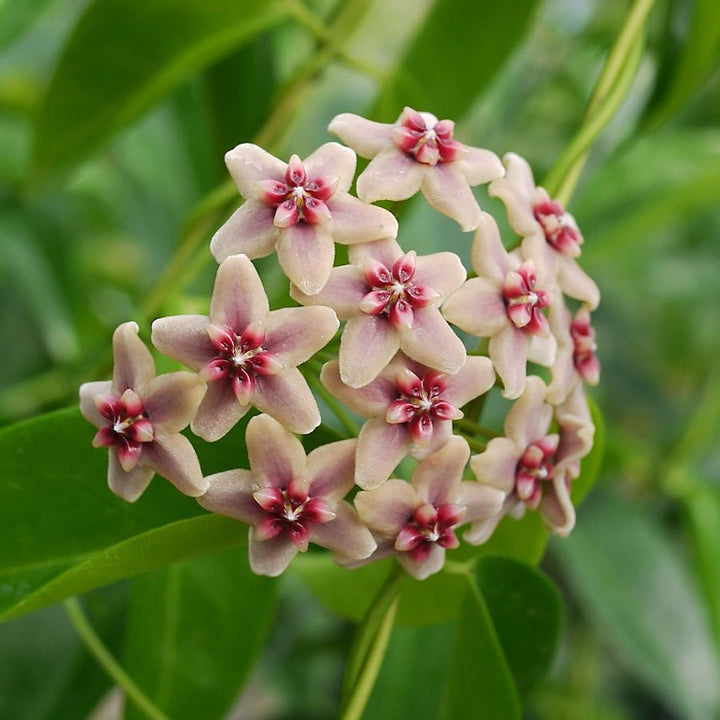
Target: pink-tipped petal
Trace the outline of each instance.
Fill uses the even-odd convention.
[[[462,438],[454,436],[447,440],[444,446],[424,459],[417,467],[413,474],[412,481],[419,497],[435,507],[445,503],[451,503],[455,501],[464,469],[470,456],[470,450],[466,441]]]
[[[275,487],[284,488],[296,477],[303,477],[306,463],[305,453],[299,440],[276,420],[268,415],[260,415],[252,418],[248,424],[246,434],[246,443],[250,465],[253,474],[261,484]]]
[[[155,377],[148,383],[145,395],[145,409],[156,428],[169,433],[178,432],[186,427],[194,417],[206,391],[205,383],[194,373],[179,371]]]
[[[305,159],[304,165],[308,181],[318,178],[333,176],[338,178],[334,195],[347,193],[354,177],[356,165],[356,156],[353,150],[336,142],[328,142],[319,147]]]
[[[327,202],[331,215],[331,222],[328,228],[335,242],[349,245],[396,237],[398,230],[398,224],[394,215],[383,208],[368,204],[350,195],[336,195]]]
[[[315,399],[300,371],[295,368],[286,368],[283,372],[276,375],[257,376],[253,399],[253,403],[260,411],[270,415],[294,433],[306,434],[317,428],[321,421],[320,413]]]
[[[322,497],[326,500],[332,502],[341,500],[354,485],[355,467],[355,459],[357,444],[357,440],[353,438],[320,446],[312,451],[307,457],[307,476],[309,480],[309,494],[314,497]]]
[[[545,493],[539,507],[543,519],[553,532],[562,537],[569,535],[575,524],[575,511],[570,498],[569,490],[566,484],[564,475],[553,477],[551,490]]]
[[[242,143],[225,154],[225,163],[242,196],[247,199],[253,196],[256,181],[267,180],[284,181],[287,165],[258,146],[250,143]]]
[[[333,268],[327,282],[321,291],[314,295],[307,295],[293,285],[290,290],[291,297],[302,305],[324,305],[333,308],[341,321],[360,314],[359,305],[364,295],[369,291],[361,271],[353,265],[339,267]]]
[[[588,309],[592,310],[596,309],[599,304],[600,298],[600,292],[595,282],[583,271],[574,258],[561,254],[558,258],[558,283],[562,290],[569,296],[579,300],[587,305]]]
[[[392,200],[397,201],[404,200],[414,195],[419,191],[426,172],[429,168],[404,153],[393,145],[379,152],[357,179],[357,193],[361,200],[370,203],[380,200]]]
[[[382,374],[366,385],[359,388],[352,388],[342,382],[339,371],[339,364],[338,360],[331,360],[323,366],[320,377],[323,384],[330,393],[344,403],[350,410],[363,417],[381,417],[385,415],[387,407],[394,399],[396,395],[395,386],[393,382]]]
[[[440,305],[447,297],[461,286],[466,279],[467,273],[460,259],[454,252],[441,252],[427,255],[418,258],[414,281],[433,289],[439,296],[436,304]]]
[[[501,491],[506,494],[512,493],[515,485],[515,473],[521,455],[524,449],[519,447],[511,439],[504,437],[490,439],[485,452],[471,457],[470,466],[480,485],[488,485]]]
[[[98,428],[101,428],[107,425],[107,419],[99,411],[95,401],[96,397],[110,395],[112,385],[111,381],[96,381],[82,384],[79,390],[79,401],[80,410],[84,418]]]
[[[331,236],[325,227],[299,223],[283,230],[277,242],[277,250],[278,260],[285,274],[303,294],[314,295],[321,291],[329,279],[334,259],[334,244]]]
[[[211,240],[210,250],[216,261],[220,263],[230,256],[237,254],[244,254],[251,258],[265,257],[273,252],[279,231],[273,222],[275,214],[275,207],[267,205],[259,199],[248,199],[241,207],[237,209],[223,225],[216,231]]]
[[[348,503],[342,502],[337,505],[335,519],[327,523],[312,525],[311,536],[312,542],[327,548],[341,556],[353,559],[362,559],[370,556],[377,547],[375,540],[370,532],[361,521],[356,512]]]
[[[207,316],[197,315],[184,315],[167,317],[156,319],[152,324],[152,343],[162,354],[177,360],[198,373],[210,360],[217,356],[217,351],[209,340],[207,330],[209,320]]]
[[[254,573],[265,576],[278,577],[288,566],[299,550],[284,533],[271,539],[259,540],[255,538],[255,534],[251,528],[249,536],[249,558],[250,566]]]
[[[260,278],[250,259],[244,255],[233,255],[223,261],[217,272],[210,308],[210,322],[216,325],[224,325],[237,333],[241,332],[254,321],[263,320],[269,311],[268,299]]]
[[[357,460],[355,479],[356,484],[364,489],[376,488],[384,483],[389,477],[395,468],[407,454],[410,448],[411,438],[405,426],[388,424],[383,418],[370,418],[361,429],[358,439]]]
[[[347,385],[357,388],[367,384],[373,380],[390,361],[400,347],[400,333],[391,326],[384,317],[365,316],[348,319],[341,341],[339,355],[341,380]]]
[[[452,218],[460,225],[462,230],[467,232],[476,229],[480,219],[480,209],[461,169],[457,167],[455,163],[441,163],[428,170],[424,176],[422,184],[422,193],[430,205],[439,212]]]
[[[221,472],[207,477],[208,490],[196,500],[202,507],[209,511],[221,514],[252,525],[258,525],[266,515],[264,511],[254,498],[253,494],[257,488],[257,481],[249,470],[237,469]]]
[[[203,476],[195,450],[189,440],[182,435],[176,433],[168,434],[157,432],[154,441],[146,445],[143,450],[143,463],[168,480],[182,493],[191,497],[201,496],[208,488],[208,482]]]
[[[461,408],[469,401],[489,391],[495,383],[495,372],[489,358],[478,356],[468,356],[465,363],[457,373],[446,377],[446,389],[444,395],[445,399],[457,408]]]
[[[485,278],[477,277],[469,280],[448,298],[442,308],[442,312],[447,321],[476,337],[490,337],[508,325],[508,319],[506,309],[499,288],[491,281]]]
[[[429,550],[420,563],[416,562],[407,554],[402,554],[397,558],[406,571],[417,580],[423,580],[430,576],[440,571],[444,565],[445,559],[445,549],[436,543],[429,545]]]
[[[137,465],[130,472],[124,471],[115,452],[111,450],[109,453],[108,486],[113,493],[127,502],[133,503],[139,498],[148,486],[154,474],[154,470],[142,464]]]
[[[407,482],[397,479],[390,479],[379,488],[372,490],[359,491],[354,502],[361,519],[370,529],[387,536],[396,536],[400,529],[409,522],[415,510],[421,503],[413,487]]]
[[[120,395],[128,388],[136,389],[148,382],[155,374],[155,365],[149,350],[138,336],[139,327],[135,322],[127,322],[118,326],[113,335],[113,346],[114,366],[112,386],[113,391]]]
[[[386,147],[393,143],[392,135],[393,125],[375,122],[351,113],[342,113],[333,118],[328,127],[328,131],[337,136],[345,143],[351,147],[360,155],[365,158],[372,158]]]
[[[407,356],[423,364],[446,373],[455,373],[461,368],[466,358],[466,350],[461,340],[452,330],[437,308],[427,307],[415,311],[412,330],[401,334],[400,339],[401,348]]]
[[[307,360],[330,341],[339,327],[339,322],[334,311],[324,306],[296,308],[285,308],[270,312],[265,321],[266,338],[264,344],[265,349],[271,353],[285,366],[294,367]]]
[[[194,434],[209,442],[213,442],[225,436],[249,410],[251,406],[239,404],[230,382],[220,381],[208,386],[206,393],[191,424],[191,429]]]

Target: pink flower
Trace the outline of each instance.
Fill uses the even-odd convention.
[[[218,263],[233,254],[243,253],[252,259],[266,256],[277,250],[278,260],[287,277],[305,293],[310,295],[318,292],[325,285],[334,261],[334,243],[351,244],[395,237],[397,233],[397,220],[388,210],[366,204],[348,194],[355,170],[356,157],[353,151],[336,143],[326,143],[302,161],[294,154],[287,165],[255,145],[245,143],[226,153],[226,164],[245,202],[213,236],[210,249]]]
[[[587,304],[592,310],[598,306],[600,297],[597,285],[579,266],[575,259],[580,255],[583,238],[572,215],[565,210],[559,202],[551,200],[547,192],[541,187],[536,187],[531,169],[524,159],[513,153],[507,153],[503,159],[507,171],[505,177],[493,181],[487,190],[491,196],[500,198],[505,203],[511,227],[524,239],[522,244],[524,257],[533,258],[542,273],[549,276],[557,276],[557,284],[564,293]]]
[[[461,478],[470,453],[467,441],[454,435],[438,450],[421,461],[413,473],[411,483],[398,479],[390,479],[377,489],[361,491],[355,496],[355,504],[361,519],[371,529],[378,539],[378,548],[368,561],[394,554],[409,574],[420,580],[440,571],[445,563],[445,551],[459,546],[456,530],[460,525],[493,516],[502,505],[503,493],[489,486],[473,482],[463,482]],[[342,562],[346,565],[357,565],[362,563]]]
[[[347,320],[342,336],[339,353],[339,365],[342,382],[353,387],[360,387],[372,381],[400,349],[415,361],[445,373],[456,373],[465,361],[466,353],[464,345],[440,314],[438,307],[448,295],[462,284],[466,274],[458,257],[449,251],[416,258],[414,250],[405,254],[393,239],[351,247],[349,251],[350,265],[334,268],[327,284],[318,294],[307,296],[297,288],[291,288],[291,296],[302,304],[317,304],[331,306],[342,320]]]
[[[452,434],[452,420],[464,417],[459,408],[490,389],[494,383],[495,375],[489,358],[469,356],[457,374],[447,375],[412,361],[400,354],[370,383],[356,390],[342,383],[337,360],[326,363],[321,374],[321,379],[326,388],[358,415],[369,418],[359,433],[355,482],[365,490],[376,487],[386,480],[402,459],[409,454],[418,459],[422,459],[443,445]]]
[[[538,509],[546,523],[556,534],[565,535],[572,529],[575,517],[565,473],[569,458],[560,456],[561,437],[556,433],[548,434],[554,409],[545,401],[546,387],[540,378],[531,375],[527,380],[523,394],[512,406],[505,420],[505,437],[493,438],[484,452],[471,458],[470,465],[479,482],[501,490],[505,496],[503,507],[495,516],[474,524],[464,537],[471,544],[480,544],[487,540],[505,513],[524,508]]]
[[[204,384],[194,375],[187,372],[175,372],[155,377],[155,367],[151,354],[138,336],[138,325],[129,321],[119,326],[112,337],[115,363],[112,381],[89,382],[80,387],[80,409],[84,417],[99,429],[93,440],[94,447],[109,447],[108,483],[111,491],[128,502],[135,502],[146,488],[155,473],[162,475],[176,486],[182,493],[194,497],[202,494],[207,487],[195,452],[190,442],[179,433],[191,420],[202,398]]]
[[[554,363],[557,341],[550,332],[548,322],[541,310],[551,304],[554,287],[550,279],[542,275],[531,260],[525,260],[516,250],[508,254],[503,246],[497,225],[491,215],[483,213],[472,245],[472,263],[478,277],[472,278],[448,298],[442,309],[443,314],[447,320],[475,337],[489,337],[489,355],[497,372],[504,384],[503,396],[513,399],[519,397],[525,385],[527,359],[548,367]]]
[[[589,310],[581,306],[573,319],[564,303],[560,302],[554,304],[550,312],[549,321],[553,333],[558,340],[558,349],[555,363],[552,368],[552,381],[548,387],[547,399],[550,403],[559,404],[566,398],[579,382],[583,381],[593,386],[599,384],[600,364],[595,352],[597,348],[595,333],[591,323]]]
[[[375,550],[376,544],[367,528],[361,523],[354,508],[342,499],[354,485],[354,473],[356,440],[346,440],[321,446],[306,456],[301,443],[289,431],[267,415],[261,415],[250,419],[246,434],[250,470],[236,469],[208,476],[209,490],[197,501],[205,508],[249,524],[249,555],[251,567],[256,574],[276,576],[283,572],[297,553],[306,551],[310,541],[347,557],[358,559],[367,557]]]
[[[309,358],[331,339],[339,326],[335,313],[328,307],[286,308],[271,312],[260,277],[249,259],[244,255],[233,255],[224,260],[218,270],[212,297],[209,316],[192,315],[161,318],[152,323],[152,341],[159,351],[176,359],[200,374],[207,383],[207,391],[191,427],[194,433],[211,442],[223,437],[252,406],[271,415],[294,432],[308,433],[320,424],[320,414],[314,396],[296,366]]]
[[[406,107],[394,125],[374,122],[353,114],[340,114],[331,121],[328,130],[338,136],[361,156],[373,159],[357,180],[357,195],[368,203],[383,200],[404,200],[421,191],[430,205],[441,213],[455,219],[465,231],[473,230],[478,224],[480,211],[470,187],[503,177],[504,169],[498,157],[490,151],[466,146],[453,139],[454,122],[447,120],[439,120],[433,115]]]

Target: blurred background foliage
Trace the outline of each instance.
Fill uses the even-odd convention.
[[[596,77],[631,5],[627,0],[531,0],[344,2],[337,0],[234,2],[230,0],[0,0],[0,421],[5,425],[74,402],[80,382],[107,373],[109,338],[117,323],[133,318],[146,323],[157,315],[202,310],[215,272],[206,244],[237,200],[222,161],[225,150],[254,138],[285,159],[294,151],[303,156],[328,139],[326,124],[337,112],[358,112],[391,122],[406,103],[458,121],[456,136],[466,143],[526,156],[540,179],[579,128]],[[551,540],[543,567],[561,587],[567,609],[561,649],[546,680],[524,690],[525,716],[532,720],[711,720],[719,717],[720,651],[720,214],[720,8],[715,0],[657,0],[649,18],[645,50],[629,96],[593,148],[570,206],[586,238],[582,263],[602,288],[603,302],[595,315],[604,377],[594,395],[606,418],[608,446],[600,479],[579,513],[577,529],[567,541]],[[174,665],[211,656],[228,617],[243,613],[243,596],[215,570],[216,555],[181,563],[89,594],[88,611],[108,646],[148,683],[156,701],[182,719],[184,676]],[[343,657],[352,627],[321,605],[295,574],[280,583],[277,624],[255,615],[234,633],[271,638],[240,701],[235,698],[255,656],[233,659],[233,647],[225,646],[197,672],[206,675],[207,719],[222,717],[235,702],[233,718],[334,718]],[[87,718],[111,687],[92,662],[60,609],[52,607],[0,627],[0,718],[34,720]],[[435,717],[449,650],[447,626],[398,627],[366,714],[367,718]],[[399,241],[420,251],[449,248],[468,258],[469,240],[451,222],[413,201],[403,211]],[[155,586],[162,589],[164,604],[147,603]],[[200,608],[212,610],[213,624],[204,629]],[[168,588],[189,598],[180,608]],[[147,660],[150,647],[167,657]],[[234,677],[217,680],[231,664]]]

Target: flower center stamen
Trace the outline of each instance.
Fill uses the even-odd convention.
[[[543,493],[543,483],[548,483],[554,476],[554,457],[558,449],[559,435],[549,435],[528,445],[518,462],[515,474],[515,492],[518,498],[524,502],[530,509],[537,509]]]
[[[443,503],[436,508],[430,504],[424,504],[417,508],[406,524],[402,527],[395,540],[395,549],[402,552],[406,552],[413,562],[420,564],[427,559],[434,543],[446,549],[452,549],[459,546],[459,541],[453,530],[460,522],[466,511],[466,507],[450,503]]]
[[[507,312],[509,318],[516,327],[532,334],[539,334],[545,332],[548,326],[547,320],[540,310],[550,305],[551,297],[549,293],[536,287],[537,279],[533,261],[527,260],[515,271],[508,271],[502,289],[502,293]]]
[[[455,124],[449,120],[439,120],[429,113],[420,113],[408,108],[402,114],[399,125],[393,128],[393,140],[399,148],[420,163],[433,166],[442,163],[454,161],[463,150],[463,146],[452,138]]]
[[[583,240],[573,216],[565,210],[560,203],[549,200],[536,204],[533,209],[533,215],[542,228],[547,242],[556,250],[561,253],[576,257],[580,255],[580,246]]]

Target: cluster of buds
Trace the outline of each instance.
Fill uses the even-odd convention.
[[[152,343],[158,351],[190,369],[156,377],[153,358],[131,322],[115,331],[113,381],[86,383],[80,389],[80,410],[98,429],[93,444],[110,447],[109,486],[129,503],[137,499],[157,472],[207,509],[248,524],[250,565],[256,573],[276,576],[311,542],[330,549],[339,565],[352,567],[392,555],[416,578],[422,579],[442,569],[446,551],[459,546],[458,530],[469,544],[485,543],[503,517],[537,509],[551,532],[566,536],[575,523],[569,488],[592,445],[594,432],[584,387],[598,382],[599,370],[590,315],[600,301],[597,287],[577,263],[583,239],[574,219],[535,182],[527,162],[511,153],[501,161],[492,151],[465,146],[453,138],[454,123],[406,108],[394,124],[383,124],[345,113],[335,118],[328,128],[347,145],[329,142],[303,160],[294,154],[286,164],[253,144],[240,144],[226,155],[227,166],[245,202],[213,236],[209,249],[219,264],[208,315],[165,316],[152,323]],[[471,250],[473,278],[452,251],[422,256],[397,244],[397,218],[374,201],[407,199],[420,191],[431,206],[474,234]],[[296,434],[309,434],[323,422],[317,401],[299,367],[323,349],[329,361],[309,363],[304,372],[319,368],[319,384],[330,404],[343,405],[365,421],[356,437],[320,445],[307,455]],[[220,441],[252,407],[258,412],[246,425],[245,440],[250,467],[204,476],[185,427],[209,442]],[[253,260],[274,253],[290,284],[290,295],[300,306],[272,310]],[[504,203],[510,225],[520,239],[507,251],[494,218],[480,209],[470,187],[483,184]],[[483,398],[496,384],[512,403],[501,437],[478,425]],[[356,152],[371,161],[356,180],[358,198],[349,193],[356,167]],[[409,480],[392,476],[407,456],[417,461]],[[349,265],[334,266],[335,243],[348,245]],[[480,341],[470,355],[452,325]],[[529,373],[529,361],[549,380]]]

